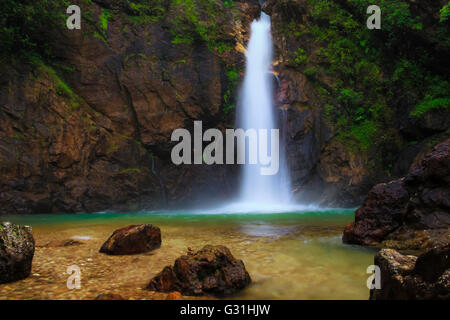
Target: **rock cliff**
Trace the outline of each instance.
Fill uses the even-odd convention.
[[[183,206],[229,199],[237,189],[239,170],[238,166],[174,166],[170,160],[170,135],[174,129],[183,127],[192,130],[194,120],[202,120],[204,129],[214,127],[223,129],[234,126],[236,98],[245,68],[245,47],[249,37],[250,23],[260,15],[261,7],[258,0],[227,1],[179,0],[113,0],[71,1],[82,8],[82,30],[66,30],[65,0],[53,0],[39,5],[7,0],[0,5],[3,13],[1,40],[2,46],[0,86],[0,213],[87,212],[112,209],[129,211],[167,206]],[[271,16],[275,53],[274,69],[275,99],[281,125],[286,137],[288,162],[293,181],[295,199],[313,201],[329,206],[357,206],[373,185],[404,176],[412,163],[416,163],[436,144],[448,138],[448,106],[450,87],[444,76],[448,74],[448,19],[439,12],[446,2],[400,1],[383,2],[383,31],[368,31],[365,26],[367,3],[347,1],[266,0],[262,9]]]
[[[344,230],[343,242],[366,245],[376,245],[381,244],[385,247],[400,249],[419,250],[450,244],[450,191],[449,187],[450,179],[450,139],[435,147],[433,151],[425,156],[422,160],[412,167],[408,175],[402,179],[377,185],[369,192],[362,206],[356,211],[355,221]]]

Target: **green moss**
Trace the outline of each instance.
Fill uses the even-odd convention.
[[[164,0],[130,0],[126,2],[129,7],[130,14],[128,17],[129,21],[130,21],[135,25],[150,23],[155,23],[161,19],[165,16],[167,12],[164,4]]]
[[[171,13],[170,18],[171,29],[168,31],[173,35],[172,44],[193,44],[196,42],[204,42],[209,49],[221,54],[228,50],[232,50],[234,46],[234,41],[230,40],[225,41],[221,38],[223,34],[223,30],[221,25],[217,23],[219,17],[227,14],[226,10],[218,2],[209,0],[172,0],[170,9]]]
[[[28,1],[8,0],[2,0],[0,3],[0,42],[2,49],[0,52],[0,57],[4,59],[19,58],[22,62],[26,62],[35,57],[46,58],[53,58],[53,49],[52,42],[54,39],[53,31],[65,27],[67,17],[65,9],[70,5],[70,1],[62,0]]]
[[[108,29],[108,20],[112,17],[112,13],[110,10],[102,8],[101,11],[101,13],[99,17],[100,22],[100,26],[104,33],[106,34],[106,33]]]
[[[121,170],[119,173],[123,174],[135,172],[136,173],[141,173],[141,169],[139,168],[126,168],[128,169]]]
[[[440,10],[440,21],[441,23],[446,22],[450,19],[450,3],[445,4],[447,5],[442,6],[444,7]]]
[[[364,27],[367,17],[366,8],[373,3],[369,0],[350,0],[342,1],[308,0],[308,9],[304,18],[298,20],[295,14],[286,15],[278,28],[293,43],[299,44],[289,59],[290,66],[305,74],[312,82],[320,98],[327,121],[334,126],[338,137],[351,151],[357,152],[366,151],[383,146],[390,148],[401,143],[400,135],[392,125],[400,98],[417,106],[410,115],[419,116],[432,109],[439,108],[447,108],[450,97],[450,84],[429,67],[434,66],[437,71],[441,63],[429,48],[417,43],[417,36],[427,22],[425,17],[411,11],[409,2],[402,0],[380,0],[377,4],[381,8],[383,15],[381,30],[370,30]],[[450,47],[447,25],[441,24],[433,35],[432,41],[438,41],[442,47]],[[308,35],[308,41],[305,41],[304,35]],[[287,7],[286,11],[296,12]],[[441,15],[446,9],[442,7]]]
[[[295,52],[293,57],[292,60],[293,60],[292,63],[297,66],[300,66],[306,64],[308,61],[308,57],[305,50],[302,48],[298,48]]]
[[[227,114],[231,112],[235,108],[235,104],[233,103],[235,98],[235,90],[239,82],[240,77],[239,75],[241,71],[239,68],[235,67],[230,67],[226,70],[227,82],[227,86],[223,96],[224,107],[223,110],[225,114]]]
[[[431,110],[438,109],[448,109],[450,105],[450,98],[436,98],[436,99],[424,101],[417,105],[411,113],[410,115],[414,117],[419,117]]]
[[[231,8],[234,6],[234,1],[232,0],[224,0],[223,2],[226,7]]]
[[[346,146],[350,151],[354,152],[358,152],[362,151],[365,152],[369,150],[372,145],[374,141],[374,137],[377,132],[377,126],[373,121],[367,120],[359,124],[352,125],[349,131],[343,132],[338,136],[338,140]]]
[[[40,59],[36,58],[37,59],[33,59],[33,63],[40,66],[45,72],[51,76],[55,83],[56,93],[60,96],[64,98],[70,104],[72,108],[78,108],[80,104],[83,100],[76,94],[73,91],[68,84],[65,83],[54,69],[46,64]]]

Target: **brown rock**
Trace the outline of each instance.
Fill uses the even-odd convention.
[[[161,233],[159,227],[148,224],[143,224],[141,225],[132,225],[116,230],[101,247],[100,252],[112,255],[120,255],[144,253],[161,247]]]
[[[169,157],[173,144],[170,139],[173,130],[179,128],[192,129],[192,120],[203,120],[211,127],[226,127],[235,119],[231,113],[228,120],[223,111],[225,106],[232,104],[238,84],[230,81],[226,74],[229,69],[243,70],[245,60],[244,52],[233,49],[244,45],[249,36],[249,24],[259,12],[258,0],[236,1],[232,9],[217,1],[197,4],[199,22],[219,26],[220,30],[213,42],[226,43],[230,50],[218,50],[196,35],[195,43],[174,44],[174,22],[185,14],[182,2],[163,1],[155,12],[164,12],[157,22],[141,24],[130,23],[130,16],[138,17],[141,13],[130,7],[130,1],[118,0],[114,1],[91,1],[84,7],[97,22],[103,8],[108,8],[115,12],[108,20],[108,30],[102,30],[101,40],[96,25],[85,24],[82,32],[55,30],[51,45],[58,60],[58,65],[41,61],[37,66],[19,62],[13,66],[2,64],[0,76],[0,186],[0,214],[31,213],[93,212],[109,209],[129,211],[163,206],[167,203],[204,202],[205,197],[223,198],[224,191],[231,192],[235,189],[227,172],[230,166],[217,166],[209,169],[204,166],[174,166]],[[224,102],[225,93],[231,101]]]
[[[355,214],[355,222],[347,227],[344,232],[343,239],[344,243],[352,243],[368,245],[382,241],[388,234],[392,232],[401,225],[405,209],[406,204],[409,199],[409,195],[403,184],[403,180],[398,180],[385,184],[378,184],[369,192],[362,207],[357,210]]]
[[[99,295],[93,300],[127,300],[121,296],[122,295],[111,293],[103,293]]]
[[[405,178],[385,184],[376,185],[368,194],[362,206],[356,211],[355,222],[346,227],[343,237],[343,242],[367,245],[382,243],[385,245],[405,249],[420,249],[429,248],[439,245],[444,246],[450,242],[450,139],[435,147],[433,151],[411,168],[409,173]]]
[[[0,224],[0,283],[6,283],[24,279],[30,274],[32,266],[32,260],[34,255],[35,245],[34,239],[31,232],[31,228],[27,226],[20,226],[5,222]]]
[[[171,292],[167,295],[166,300],[185,300],[181,294],[180,292],[174,291],[175,292]]]
[[[45,245],[45,247],[65,247],[72,246],[81,245],[84,243],[82,242],[77,240],[71,239],[64,239],[66,240],[56,241],[52,241]]]
[[[406,300],[439,299],[450,300],[450,245],[443,247],[436,247],[418,257],[414,256],[405,256],[392,249],[382,249],[375,257],[375,265],[380,266],[381,276],[381,289],[372,289],[370,293],[370,299],[375,300],[397,299]]]
[[[176,259],[174,266],[167,266],[157,275],[151,280],[147,287],[148,290],[165,292],[178,291],[185,295],[208,295],[223,296],[232,294],[244,288],[251,283],[251,279],[242,261],[234,258],[229,249],[224,246],[214,246],[209,245],[192,255],[185,255]]]

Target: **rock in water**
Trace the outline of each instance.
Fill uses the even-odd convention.
[[[381,276],[381,289],[372,289],[370,293],[370,299],[374,300],[397,299],[408,300],[415,299],[437,299],[450,300],[450,245],[442,247],[436,247],[419,256],[420,257],[403,255],[393,249],[382,249],[375,257],[375,265],[380,266]]]
[[[65,247],[81,245],[84,243],[77,240],[71,239],[67,239],[65,240],[60,240],[62,241],[55,240],[57,241],[52,241],[43,246],[44,247],[56,248],[59,247]]]
[[[382,243],[386,247],[401,249],[411,249],[416,250],[430,248],[437,246],[444,246],[450,242],[450,139],[438,145],[417,164],[412,166],[407,176],[401,179],[387,183],[377,185],[370,191],[361,207],[356,211],[355,221],[344,230],[343,242],[349,243],[369,245]]]
[[[208,295],[223,296],[232,294],[244,288],[251,283],[251,278],[246,270],[243,262],[234,258],[229,249],[224,246],[218,246],[206,245],[204,248],[194,254],[181,256],[175,262],[174,266],[167,266],[157,275],[151,280],[147,287],[148,290],[165,292],[178,291],[185,295]]]
[[[0,283],[6,283],[24,279],[30,274],[32,266],[32,260],[34,255],[35,245],[34,239],[31,232],[31,227],[14,225],[5,221],[4,223],[0,224]]]
[[[167,296],[165,300],[184,300],[183,296],[178,292],[176,291],[172,292],[170,292]]]
[[[127,300],[119,294],[109,293],[103,293],[99,295],[93,300]]]
[[[112,255],[122,255],[144,253],[161,247],[161,233],[159,227],[148,224],[143,224],[141,225],[132,225],[116,230],[101,247],[100,252]]]

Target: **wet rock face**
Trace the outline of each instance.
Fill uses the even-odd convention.
[[[161,233],[159,228],[150,224],[144,224],[142,225],[132,225],[116,230],[101,247],[100,252],[112,255],[122,255],[144,253],[161,247]]]
[[[320,91],[336,96],[333,90],[341,80],[338,75],[327,72],[328,67],[323,68],[324,61],[320,56],[332,40],[322,41],[311,28],[317,28],[327,34],[333,26],[324,21],[317,21],[314,17],[312,6],[316,1],[312,0],[266,0],[261,9],[271,16],[274,47],[274,70],[279,80],[276,89],[276,101],[286,134],[287,154],[293,188],[293,196],[299,201],[314,202],[331,207],[353,207],[360,206],[368,192],[374,185],[404,176],[408,171],[415,157],[428,148],[427,144],[434,145],[448,138],[448,134],[441,136],[448,128],[449,117],[444,115],[446,110],[436,110],[418,118],[409,116],[410,106],[394,102],[389,104],[389,109],[396,110],[396,117],[389,120],[389,129],[410,141],[414,139],[417,143],[414,148],[404,145],[395,147],[390,143],[386,146],[377,145],[375,137],[368,149],[351,150],[345,139],[340,139],[345,130],[339,126],[337,118],[330,118],[327,109],[345,113],[336,100],[327,106],[327,99]],[[410,6],[427,7],[416,11],[427,15],[434,11],[421,0]],[[349,10],[350,15],[357,14],[349,8],[353,6],[339,1],[340,10]],[[304,54],[297,55],[297,50],[305,53],[306,62],[298,64],[295,60]],[[439,24],[436,19],[434,24],[423,28],[429,30]],[[392,166],[392,170],[386,170]]]
[[[347,243],[355,243],[368,245],[382,241],[387,235],[397,229],[401,224],[407,202],[409,199],[409,195],[403,184],[403,180],[398,180],[389,183],[376,185],[369,193],[366,198],[362,207],[357,210],[355,214],[355,223],[346,227],[344,234],[343,241]]]
[[[5,222],[0,224],[0,283],[6,283],[24,279],[30,274],[32,266],[32,261],[34,254],[35,246],[34,239],[31,232],[31,228],[27,226],[20,226]]]
[[[375,265],[380,266],[381,276],[381,289],[372,289],[370,293],[370,299],[376,300],[399,299],[406,300],[429,299],[441,299],[446,300],[450,299],[450,245],[442,247],[436,247],[419,256],[420,257],[403,255],[392,249],[382,249],[375,257]]]
[[[214,246],[208,245],[196,253],[190,252],[186,255],[179,257],[175,262],[174,266],[167,266],[157,275],[151,280],[147,287],[148,290],[165,292],[178,291],[185,295],[208,295],[223,296],[232,294],[244,288],[251,283],[251,279],[242,261],[234,258],[229,249],[223,246]]]
[[[367,245],[381,243],[386,246],[401,249],[419,249],[428,248],[438,245],[446,245],[450,240],[450,190],[449,186],[450,178],[450,139],[435,147],[433,151],[412,167],[409,173],[405,178],[388,183],[375,186],[368,194],[363,205],[356,211],[355,221],[344,230],[343,242]]]
[[[262,10],[271,16],[275,56],[274,70],[279,80],[275,88],[275,98],[276,106],[279,110],[280,126],[284,128],[287,160],[290,169],[294,198],[298,201],[316,202],[326,206],[345,207],[353,207],[361,203],[364,196],[373,184],[365,165],[366,159],[362,155],[350,153],[342,144],[332,138],[335,134],[333,125],[326,121],[323,102],[316,91],[314,82],[304,74],[298,66],[292,63],[292,55],[300,48],[310,48],[314,42],[309,32],[300,37],[295,36],[292,32],[286,32],[287,24],[291,21],[304,24],[308,18],[308,1],[281,0],[283,1],[267,0],[263,5]],[[330,87],[333,79],[321,79]],[[312,52],[319,48],[311,48]]]
[[[47,60],[31,69],[25,65],[1,66],[0,81],[0,213],[39,213],[90,212],[111,209],[131,211],[199,201],[199,197],[222,200],[232,196],[234,175],[230,165],[210,170],[209,166],[172,165],[170,151],[174,144],[169,140],[174,129],[185,128],[192,131],[194,120],[202,120],[206,128],[224,128],[233,124],[233,114],[224,112],[224,108],[233,104],[238,81],[230,82],[229,72],[240,77],[245,64],[244,48],[249,37],[249,24],[260,14],[258,0],[236,1],[232,10],[219,1],[208,2],[212,7],[210,20],[202,11],[198,18],[220,27],[216,41],[226,45],[227,50],[216,50],[202,38],[188,43],[174,43],[174,21],[186,19],[186,11],[180,10],[184,3],[176,5],[174,1],[161,1],[161,9],[165,14],[155,22],[136,22],[137,14],[127,1],[97,1],[89,2],[74,0],[90,18],[80,31],[56,30],[51,46],[59,60],[56,66]],[[105,12],[111,13],[102,29],[99,18]],[[199,7],[205,1],[195,1]]]

